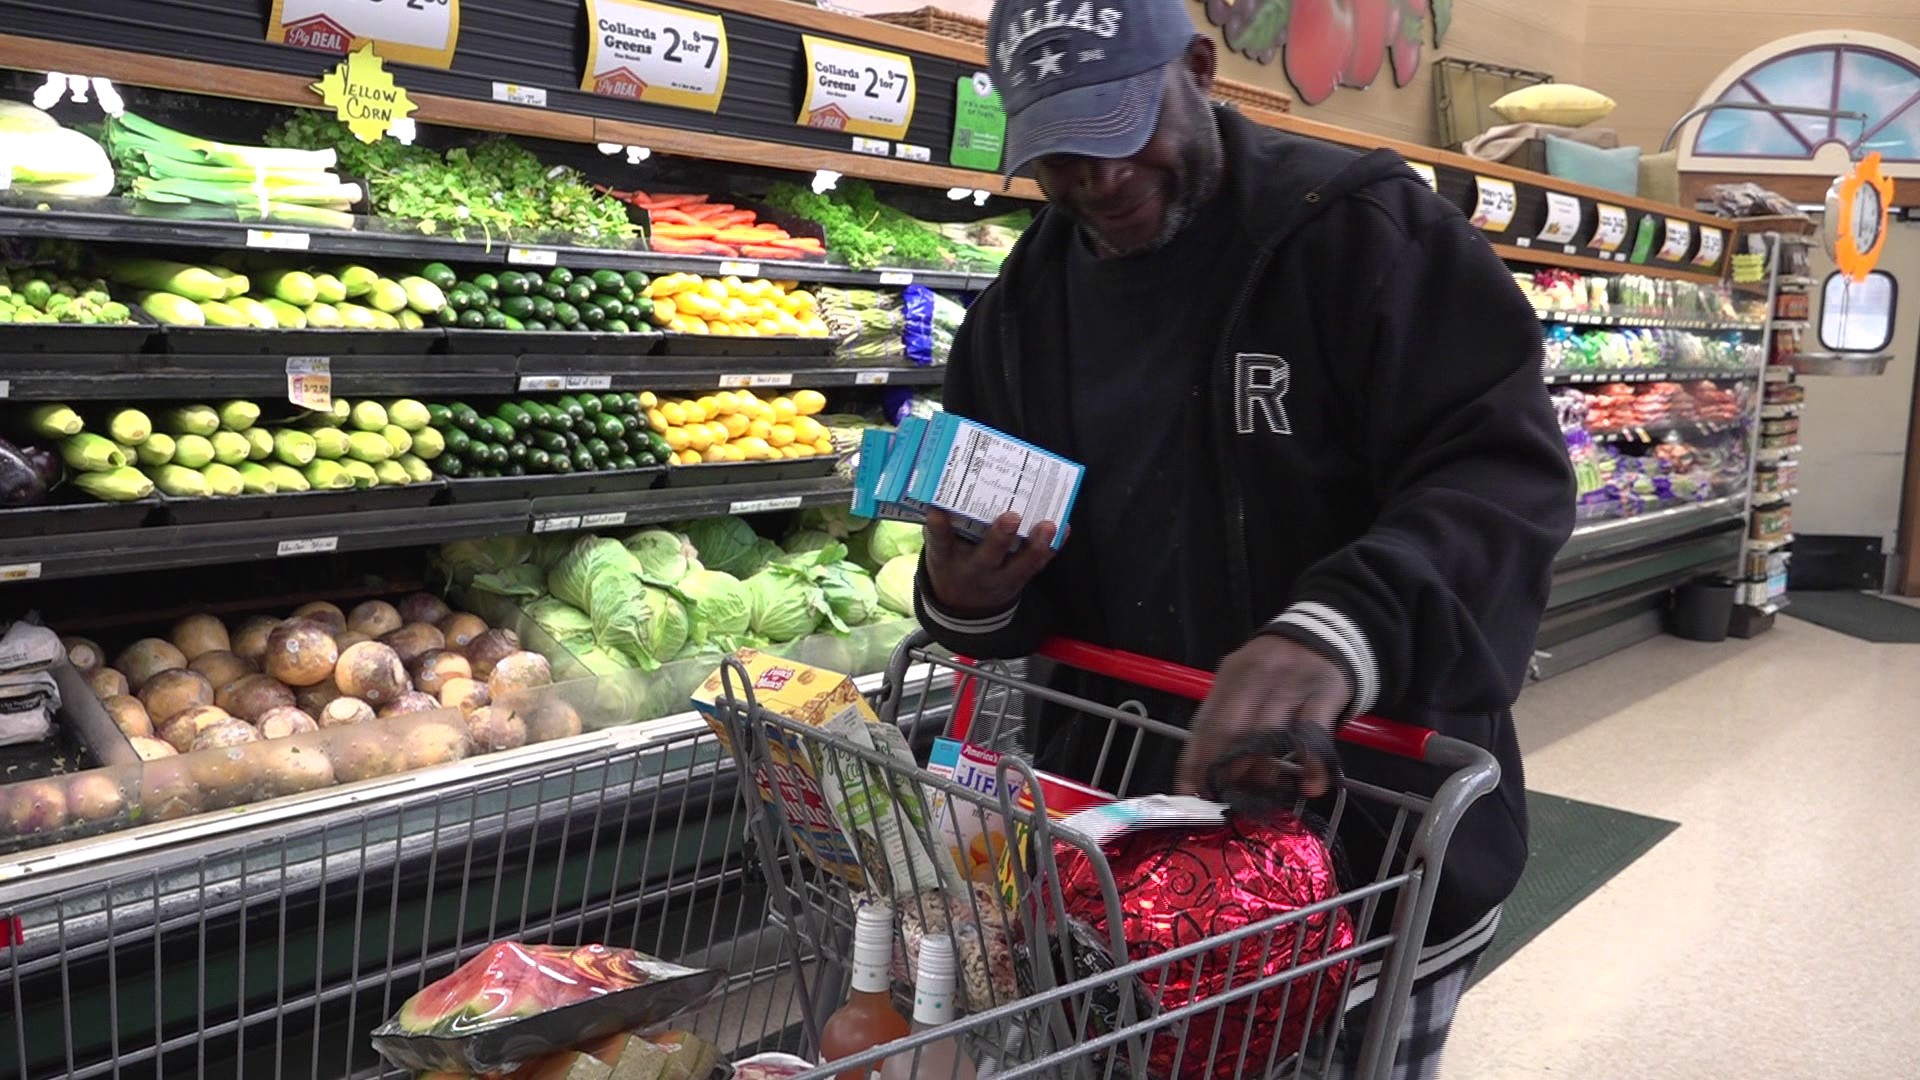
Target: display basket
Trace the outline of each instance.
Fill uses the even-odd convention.
[[[794,959],[850,956],[854,914],[878,897],[898,910],[894,987],[899,990],[921,933],[949,931],[958,950],[957,1021],[803,1074],[810,1080],[878,1069],[884,1059],[955,1038],[998,1077],[1132,1076],[1137,1079],[1325,1076],[1338,1054],[1364,1077],[1389,1077],[1447,842],[1467,807],[1496,786],[1499,768],[1487,750],[1424,730],[1363,716],[1342,728],[1341,742],[1423,762],[1444,778],[1429,796],[1344,778],[1323,802],[1331,836],[1351,814],[1378,824],[1388,838],[1378,865],[1353,867],[1337,895],[1160,952],[1125,939],[1119,886],[1101,845],[1059,815],[1062,800],[1098,794],[1036,771],[1019,749],[1027,702],[1077,712],[1100,751],[1093,771],[1124,798],[1151,755],[1186,737],[1183,730],[1150,718],[1137,700],[1111,706],[1061,693],[1027,678],[1027,661],[978,665],[942,654],[922,632],[897,650],[876,705],[880,721],[856,742],[831,721],[817,727],[765,710],[745,666],[729,659],[716,708],[731,747],[759,793],[743,784],[760,864],[774,892],[770,904],[789,933]],[[1155,694],[1198,701],[1210,690],[1212,676],[1161,662],[1062,640],[1043,646],[1038,659]],[[991,777],[950,778],[925,768],[927,742],[942,735],[998,754]],[[836,968],[800,989],[809,1048],[819,1047],[822,1021],[845,999],[845,971]],[[985,835],[986,861],[943,865],[937,854],[969,834]],[[914,751],[910,761],[871,734],[895,726]],[[932,707],[928,689],[950,681],[955,688],[951,709]],[[907,673],[927,665],[936,673],[917,694],[907,692]],[[1092,931],[1082,917],[1087,904],[1104,909],[1106,931]],[[1361,1021],[1346,1025],[1346,1009],[1366,997],[1374,1002]],[[1206,989],[1170,995],[1166,987],[1200,987],[1206,966],[1215,965]],[[1308,821],[1305,801],[1293,800],[1294,819]],[[1059,864],[1083,866],[1071,883]]]

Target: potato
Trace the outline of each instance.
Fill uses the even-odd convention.
[[[486,684],[469,678],[454,678],[448,680],[440,689],[440,702],[443,707],[458,709],[465,715],[490,704],[491,696]]]
[[[405,623],[423,623],[436,626],[451,615],[450,607],[439,597],[425,592],[416,592],[403,597],[397,604],[398,612]]]
[[[266,653],[268,637],[280,621],[266,616],[252,616],[242,622],[239,628],[232,636],[231,650],[242,658],[259,663]]]
[[[390,646],[377,642],[364,642],[350,647],[340,655],[335,668],[335,681],[343,694],[376,706],[388,703],[412,688],[400,656]]]
[[[201,727],[190,746],[192,751],[232,747],[260,741],[260,733],[253,725],[241,720],[231,718]]]
[[[527,718],[528,741],[537,743],[580,735],[583,730],[582,721],[577,711],[567,702],[556,700],[543,703],[533,708]]]
[[[377,638],[400,629],[405,623],[397,609],[388,602],[374,600],[357,605],[346,617],[346,631],[363,634],[370,638]]]
[[[75,823],[95,823],[110,820],[117,817],[126,810],[128,800],[116,778],[104,770],[96,769],[70,776],[67,781],[66,796],[69,819]]]
[[[152,737],[155,729],[149,713],[139,700],[129,695],[121,695],[108,699],[103,703],[110,717],[122,733],[129,737]]]
[[[103,701],[113,697],[128,695],[131,689],[125,676],[115,668],[103,667],[96,670],[86,676],[86,681],[96,696]]]
[[[365,701],[351,697],[340,697],[329,703],[323,710],[317,719],[320,727],[325,728],[369,723],[376,719],[375,710]]]
[[[268,740],[288,737],[293,735],[317,731],[319,726],[313,717],[301,709],[281,707],[271,710],[262,716],[257,725],[261,737]]]
[[[367,641],[378,640],[373,636],[350,629],[333,636],[339,650],[343,651],[355,644]]]
[[[104,663],[104,653],[100,646],[89,639],[78,637],[66,637],[61,640],[69,662],[82,676],[91,674],[102,667]]]
[[[146,638],[136,642],[120,654],[114,666],[125,676],[131,690],[136,693],[153,677],[163,671],[187,667],[187,659],[181,651],[169,642],[156,638]]]
[[[437,695],[449,680],[457,678],[470,679],[472,675],[471,667],[465,656],[449,649],[435,649],[423,654],[409,666],[416,689],[425,693]]]
[[[321,747],[299,743],[280,743],[261,746],[257,752],[260,794],[264,797],[296,794],[331,786],[338,782],[331,760]]]
[[[269,636],[267,652],[262,662],[265,672],[291,687],[311,686],[327,678],[333,671],[339,657],[337,647],[330,633],[312,621],[303,618],[289,620],[273,630]]]
[[[405,770],[405,761],[394,738],[376,726],[354,726],[340,729],[329,733],[328,755],[332,763],[336,777],[343,783],[350,783],[398,773]]]
[[[517,634],[510,630],[501,628],[485,631],[470,643],[466,653],[475,678],[488,679],[496,665],[504,657],[520,651],[520,642]]]
[[[497,700],[516,691],[551,685],[551,666],[544,656],[532,652],[522,651],[509,654],[498,661],[488,677],[489,690],[493,698]]]
[[[189,662],[205,653],[231,650],[231,642],[227,629],[218,618],[207,614],[195,614],[184,617],[175,624],[169,638]]]
[[[59,779],[43,779],[19,783],[0,789],[0,830],[15,835],[33,835],[57,830],[68,824],[68,801],[66,786]]]
[[[204,808],[206,800],[190,771],[186,759],[175,758],[161,761],[150,760],[142,769],[139,802],[143,820],[167,821],[185,817],[199,812]]]
[[[195,741],[206,728],[229,722],[236,719],[224,710],[213,706],[204,706],[187,710],[159,726],[159,737],[181,754],[190,752]]]
[[[305,620],[317,623],[324,627],[329,635],[341,632],[347,628],[345,615],[337,605],[323,601],[315,601],[301,606],[291,613],[288,621],[297,620]]]
[[[196,707],[213,705],[215,697],[214,687],[204,675],[182,668],[161,672],[148,681],[139,693],[139,699],[152,721],[161,725],[183,712]]]
[[[527,724],[510,708],[505,706],[490,706],[477,709],[466,717],[475,748],[484,753],[518,748],[526,744],[528,736]]]
[[[234,716],[252,723],[272,709],[282,707],[294,707],[298,704],[292,691],[272,676],[263,674],[246,676],[220,689],[216,695],[215,704]]]
[[[383,636],[380,640],[394,650],[404,664],[410,667],[422,656],[431,651],[445,648],[445,637],[434,625],[423,623],[408,623],[400,629]]]
[[[441,708],[439,701],[434,696],[416,691],[408,691],[383,707],[377,715],[382,719],[398,716],[435,711]]]
[[[257,747],[249,744],[209,748],[183,758],[192,779],[202,792],[205,804],[210,810],[240,805],[259,798],[260,761]]]
[[[215,688],[223,687],[247,675],[259,673],[258,664],[228,650],[215,650],[200,654],[189,662],[188,669],[203,674]]]
[[[407,770],[416,769],[460,760],[473,753],[473,742],[464,725],[452,721],[419,723],[401,737],[401,750]]]
[[[135,753],[145,762],[151,762],[164,758],[177,756],[178,752],[170,743],[156,738],[135,736],[128,739]]]
[[[312,716],[317,716],[328,703],[343,695],[330,671],[326,679],[311,686],[298,688],[295,692],[296,704],[300,710]]]
[[[474,639],[487,632],[489,628],[485,621],[475,614],[460,612],[449,615],[437,625],[447,641],[447,647],[465,653]]]

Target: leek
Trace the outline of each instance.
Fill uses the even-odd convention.
[[[135,148],[147,148],[184,160],[196,160],[202,164],[251,169],[279,169],[305,171],[331,170],[338,160],[334,150],[303,150],[236,146],[194,137],[153,122],[130,112],[124,112],[112,119],[109,126],[110,138],[118,140],[123,134],[134,136],[127,142]]]
[[[276,203],[315,204],[343,211],[360,199],[362,192],[358,185],[334,182],[329,184],[240,185],[185,179],[156,179],[138,178],[131,183],[131,193],[137,198],[158,202],[201,202],[242,207],[254,207]]]

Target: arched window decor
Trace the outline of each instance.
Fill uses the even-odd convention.
[[[1725,86],[1714,100],[1852,111],[1865,114],[1865,121],[1741,110],[1717,110],[1699,121],[1691,148],[1694,158],[1762,158],[1811,161],[1823,144],[1838,143],[1854,158],[1878,150],[1887,163],[1920,163],[1920,66],[1907,56],[1859,43],[1822,43],[1781,52],[1750,67]]]

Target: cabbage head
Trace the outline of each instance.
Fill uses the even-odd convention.
[[[639,566],[641,576],[650,583],[660,586],[673,586],[692,568],[698,565],[696,549],[680,535],[663,529],[642,530],[627,538],[624,545],[633,555]]]
[[[682,578],[675,590],[688,606],[690,621],[690,641],[701,646],[710,642],[725,645],[750,630],[752,612],[750,596],[743,583],[731,575],[717,570],[695,569]]]
[[[494,573],[527,562],[532,540],[525,534],[450,542],[438,548],[434,561],[452,582],[463,587],[481,574]]]
[[[633,669],[633,665],[622,657],[591,644],[589,636],[589,645],[574,653],[574,658],[579,665],[595,676],[616,676]]]
[[[837,542],[830,534],[820,531],[802,530],[790,534],[781,545],[786,554],[804,554],[824,549]]]
[[[560,599],[591,614],[595,609],[592,602],[592,587],[595,581],[603,577],[637,577],[640,568],[633,555],[616,540],[587,536],[580,539],[550,568],[547,579],[548,591]]]
[[[688,617],[685,608],[666,591],[645,584],[635,575],[607,574],[593,582],[593,634],[596,645],[650,672],[677,654],[687,641]]]
[[[476,592],[519,599],[533,599],[543,596],[546,592],[545,582],[546,574],[540,567],[526,563],[491,572],[477,575],[471,580],[471,588]]]
[[[527,617],[558,644],[577,656],[594,644],[594,629],[592,620],[585,612],[564,601],[549,596],[527,603],[523,609]]]
[[[918,555],[924,543],[924,534],[921,526],[913,523],[900,521],[880,521],[866,535],[869,556],[875,566],[883,566],[891,560],[904,555]]]
[[[805,575],[781,566],[771,566],[744,582],[752,601],[752,631],[774,643],[789,642],[813,632],[819,625],[827,606],[821,590]]]
[[[760,538],[745,520],[732,514],[686,522],[681,530],[695,549],[700,563],[708,569],[722,571],[738,577],[759,568],[747,564]]]
[[[845,632],[849,628],[862,625],[878,617],[882,610],[873,580],[863,569],[854,564],[842,561],[821,568],[813,574],[828,604],[835,629]]]
[[[825,533],[834,539],[844,542],[848,537],[865,529],[873,523],[873,519],[854,515],[849,509],[840,507],[819,507],[802,510],[797,521],[797,529],[803,531],[816,531]]]
[[[884,564],[876,576],[875,583],[878,601],[885,608],[899,614],[911,616],[914,612],[914,585],[918,562],[918,554],[897,556]]]
[[[758,538],[736,567],[727,571],[744,581],[784,556],[785,552],[779,545],[765,538]]]
[[[531,538],[528,561],[546,570],[551,570],[552,566],[569,552],[579,538],[565,533],[553,533]]]

